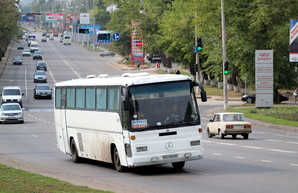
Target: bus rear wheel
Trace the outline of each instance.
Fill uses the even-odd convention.
[[[176,169],[182,169],[184,167],[185,163],[184,161],[180,162],[176,162],[172,163],[173,168]]]
[[[80,163],[81,162],[81,158],[79,157],[78,153],[74,139],[71,141],[71,153],[72,159],[74,163]]]
[[[122,172],[124,169],[124,168],[121,164],[119,153],[116,147],[115,147],[113,151],[113,161],[115,168],[118,172]]]

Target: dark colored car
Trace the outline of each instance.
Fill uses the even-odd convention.
[[[39,51],[35,51],[33,55],[33,60],[38,59],[42,60],[42,53]]]
[[[42,70],[47,71],[47,66],[45,61],[38,61],[36,65],[36,70]]]
[[[100,54],[101,57],[107,56],[111,56],[114,57],[115,56],[115,52],[110,51],[106,51]]]
[[[47,39],[46,38],[42,38],[41,41],[42,42],[47,42]]]
[[[48,33],[44,32],[43,31],[42,36],[46,36],[46,34]]]
[[[24,45],[18,44],[17,47],[18,50],[23,50],[24,49]]]
[[[250,94],[242,96],[241,100],[248,103],[255,103],[256,99],[256,94]],[[279,94],[280,102],[284,101],[288,101],[289,99],[288,95],[284,93],[280,93],[279,91]]]
[[[52,99],[52,89],[48,86],[50,85],[36,85],[34,89],[34,97],[35,99],[40,98],[47,98]]]
[[[13,64],[16,65],[22,65],[22,63],[23,61],[21,57],[14,57],[13,60]]]
[[[46,38],[50,38],[50,34],[48,34],[47,33]]]

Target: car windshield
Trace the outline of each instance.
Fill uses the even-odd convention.
[[[193,89],[191,89],[189,81],[183,81],[181,82],[174,82],[158,84],[154,84],[138,86],[134,86],[130,88],[131,101],[130,118],[130,127],[133,131],[148,130],[182,126],[191,125],[195,125],[200,124],[200,119],[197,107],[196,100],[193,95]]]
[[[19,89],[6,89],[3,91],[3,95],[20,95],[21,93]]]
[[[38,75],[44,75],[46,74],[42,71],[39,71],[34,74]]]
[[[243,115],[241,114],[225,114],[227,115],[223,115],[223,120],[224,122],[239,121],[245,121],[245,119]]]
[[[37,85],[36,90],[50,90],[50,87],[48,86],[38,86]]]
[[[9,111],[20,110],[20,108],[21,110],[20,105],[2,105],[1,110],[4,111]]]

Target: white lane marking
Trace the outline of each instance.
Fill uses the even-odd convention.
[[[79,73],[76,72],[67,61],[62,58],[60,54],[56,51],[56,48],[55,50],[52,44],[50,44],[50,45],[55,52],[64,63],[67,64],[67,65],[74,73],[78,78],[82,78],[81,77],[79,74]]]
[[[222,154],[218,153],[213,153],[213,155],[220,156],[222,156]]]
[[[254,146],[239,146],[241,147],[253,149],[264,149],[266,148]]]
[[[259,160],[262,162],[271,163],[273,161],[269,160]]]
[[[245,159],[245,157],[239,156],[235,156],[235,158],[240,159]]]
[[[277,149],[269,149],[267,150],[276,152],[289,153],[294,154],[298,153],[298,152],[294,151],[283,150]]]
[[[298,142],[286,142],[284,143],[291,144],[298,145]]]
[[[28,87],[27,74],[27,68],[25,68],[25,81],[24,79],[25,83],[25,97],[24,97],[26,100],[28,93]]]
[[[217,144],[223,145],[232,146],[238,146],[238,144],[226,143],[221,142]]]
[[[289,165],[298,167],[298,164],[291,163],[291,164]]]
[[[279,140],[272,140],[270,139],[265,141],[272,142],[277,142],[281,143],[283,141]]]
[[[37,136],[35,134],[31,135],[35,138],[37,138]]]

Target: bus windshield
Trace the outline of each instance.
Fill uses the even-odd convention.
[[[133,86],[129,89],[131,98],[130,102],[131,106],[130,111],[130,129],[133,131],[140,131],[164,128],[175,127],[179,127],[189,125],[196,125],[200,124],[200,119],[196,101],[189,81],[181,81],[179,82],[169,82],[163,83]]]

